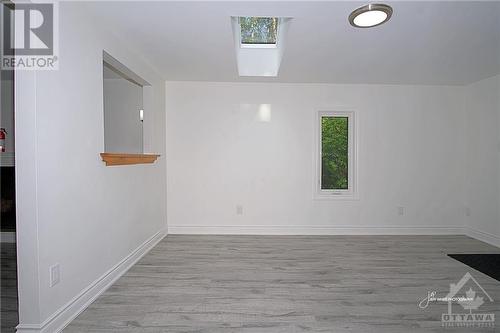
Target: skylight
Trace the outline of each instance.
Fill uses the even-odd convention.
[[[274,17],[239,17],[241,42],[241,46],[276,46],[277,42],[278,28],[279,19]]]
[[[286,42],[285,37],[292,19],[288,17],[269,17],[231,16],[231,22],[239,76],[254,76],[277,77]]]

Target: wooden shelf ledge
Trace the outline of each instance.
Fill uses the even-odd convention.
[[[106,166],[126,165],[141,164],[147,164],[154,163],[160,155],[154,154],[139,154],[117,153],[101,153],[101,158],[106,164]]]

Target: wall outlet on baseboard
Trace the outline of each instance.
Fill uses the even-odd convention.
[[[243,206],[241,205],[236,205],[236,214],[239,215],[243,215]]]
[[[60,266],[59,264],[55,264],[49,268],[50,278],[50,287],[52,287],[59,283],[60,281]]]
[[[405,214],[405,208],[406,207],[401,206],[397,207],[397,212],[398,216],[404,216]]]

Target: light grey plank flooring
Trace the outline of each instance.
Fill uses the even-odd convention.
[[[424,310],[418,307],[418,302],[434,289],[440,297],[447,295],[451,283],[456,283],[469,270],[496,302],[487,302],[480,308],[481,312],[494,312],[500,321],[500,282],[446,256],[446,253],[500,253],[500,249],[464,236],[198,236],[178,235],[167,237],[160,243],[65,329],[65,333],[96,332],[206,332],[210,333],[301,332],[491,332],[495,329],[441,329],[441,314],[447,311],[446,303],[432,304]]]
[[[17,276],[16,253],[16,243],[0,243],[1,252],[0,257],[0,325],[2,333],[6,333],[15,332],[15,327],[18,323],[18,315],[17,311],[18,307],[17,292]]]

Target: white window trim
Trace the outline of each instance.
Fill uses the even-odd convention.
[[[267,44],[248,44],[240,43],[240,47],[242,48],[246,48],[265,49],[274,49],[278,48],[277,43],[271,44],[273,43]]]
[[[315,153],[315,160],[314,199],[319,200],[358,200],[358,170],[357,163],[358,159],[357,152],[358,151],[357,146],[357,118],[355,115],[355,111],[318,111],[315,116],[315,142],[316,146]],[[348,117],[348,174],[348,190],[327,190],[321,189],[321,175],[322,157],[321,144],[322,140],[321,121],[322,117]]]

